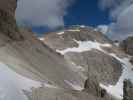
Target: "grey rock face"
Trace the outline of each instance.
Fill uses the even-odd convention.
[[[124,96],[123,100],[133,100],[133,84],[130,82],[132,81],[126,80],[124,82],[124,87],[123,92],[124,90]]]
[[[84,68],[85,70],[83,72],[88,78],[88,73],[90,77],[92,76],[96,76],[98,79],[98,81],[106,84],[115,84],[118,80],[121,75],[122,70],[122,66],[120,62],[116,59],[108,55],[103,53],[103,52],[96,50],[91,50],[93,51],[88,51],[80,53],[76,53],[72,52],[73,53],[68,53],[65,55],[68,60],[73,62],[78,66],[80,66]]]
[[[133,55],[133,37],[129,37],[120,44],[122,45],[120,45],[125,52],[131,55]]]

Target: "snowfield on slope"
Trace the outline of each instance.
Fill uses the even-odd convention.
[[[32,80],[28,78],[22,76],[18,74],[12,70],[6,65],[5,64],[0,62],[0,100],[28,100],[26,96],[24,95],[23,90],[31,91],[32,88],[37,88],[42,86],[42,85],[49,88],[56,88],[56,87],[46,83],[43,83],[43,84],[37,81]]]

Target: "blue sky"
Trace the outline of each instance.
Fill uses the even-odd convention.
[[[82,24],[87,25],[96,26],[100,24],[108,24],[110,22],[109,19],[108,14],[109,16],[108,12],[104,11],[101,11],[99,8],[98,4],[98,0],[76,0],[75,4],[71,7],[68,10],[68,14],[69,15],[65,16],[65,24],[67,25],[78,24]]]
[[[108,31],[107,31],[106,35],[112,38],[121,38],[121,39],[133,34],[133,19],[132,21],[133,15],[133,0],[18,0],[18,5],[16,11],[16,16],[17,22],[19,25],[23,25],[32,27],[32,30],[37,33],[40,34],[51,31],[55,31],[56,28],[60,26],[83,25],[92,26],[105,25],[108,27]]]
[[[76,25],[82,25],[95,26],[103,24],[108,24],[110,23],[109,16],[108,12],[107,11],[103,11],[99,8],[98,4],[98,0],[76,0],[76,1],[72,6],[67,9],[67,14],[68,15],[64,16],[64,22],[65,26]],[[33,31],[34,31],[38,33],[43,33],[48,31],[52,31],[53,30],[46,28],[48,27],[33,27]]]

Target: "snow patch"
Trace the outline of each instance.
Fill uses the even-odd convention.
[[[75,40],[78,44],[79,46],[78,47],[63,49],[65,50],[55,50],[58,52],[62,54],[63,56],[65,53],[72,52],[80,52],[89,51],[93,49],[96,49],[104,52],[104,50],[100,47],[111,47],[111,45],[109,44],[102,44],[95,41],[96,42],[92,41],[79,41]]]
[[[63,32],[56,33],[59,35],[60,35],[64,34],[64,30]]]

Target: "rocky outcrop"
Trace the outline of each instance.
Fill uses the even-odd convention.
[[[123,100],[133,100],[133,85],[131,81],[129,80],[125,80],[124,83],[124,87],[123,92],[124,90],[124,95]]]
[[[133,55],[133,37],[129,37],[123,41],[122,42],[120,45],[123,50],[128,54]]]

